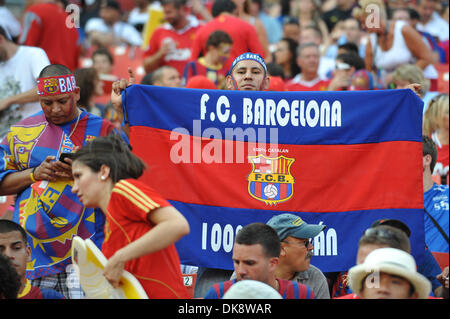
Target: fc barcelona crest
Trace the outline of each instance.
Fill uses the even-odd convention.
[[[45,79],[44,82],[44,89],[46,92],[51,94],[55,92],[59,89],[57,80],[53,78],[49,78],[51,79]]]
[[[262,155],[256,156],[249,156],[249,160],[252,166],[252,170],[248,177],[248,191],[251,196],[256,199],[264,202],[268,205],[274,205],[288,200],[293,196],[294,190],[293,188],[295,181],[290,172],[290,168],[296,159],[292,158],[288,158],[284,156],[273,157],[269,157]]]

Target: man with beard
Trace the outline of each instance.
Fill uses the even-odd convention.
[[[146,72],[148,73],[164,65],[169,65],[177,69],[179,74],[183,74],[185,66],[191,57],[191,49],[194,37],[199,27],[199,22],[195,16],[189,14],[189,10],[186,0],[163,0],[161,3],[163,8],[165,23],[154,31],[150,39],[149,48],[144,54],[144,58],[143,65]]]
[[[295,215],[286,213],[272,217],[266,224],[276,230],[281,242],[281,250],[278,264],[275,271],[275,276],[282,279],[296,281],[310,287],[313,291],[317,299],[330,299],[330,295],[326,278],[320,269],[310,264],[314,248],[311,240],[327,227],[323,225],[308,224],[299,217]]]

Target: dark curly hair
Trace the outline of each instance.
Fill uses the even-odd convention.
[[[0,253],[0,299],[17,299],[18,294],[21,286],[21,281],[19,276],[8,257]]]

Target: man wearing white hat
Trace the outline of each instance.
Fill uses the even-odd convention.
[[[362,299],[427,299],[431,291],[431,284],[426,277],[417,272],[414,258],[409,254],[401,250],[393,248],[381,248],[375,250],[368,255],[363,263],[355,266],[349,270],[348,277],[350,287],[357,296]]]

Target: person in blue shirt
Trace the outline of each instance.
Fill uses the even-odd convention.
[[[431,138],[427,136],[423,136],[423,182],[424,198],[425,218],[424,222],[425,230],[425,242],[431,252],[449,253],[449,244],[448,240],[449,232],[449,185],[439,185],[433,181],[432,174],[437,158],[437,147]]]

